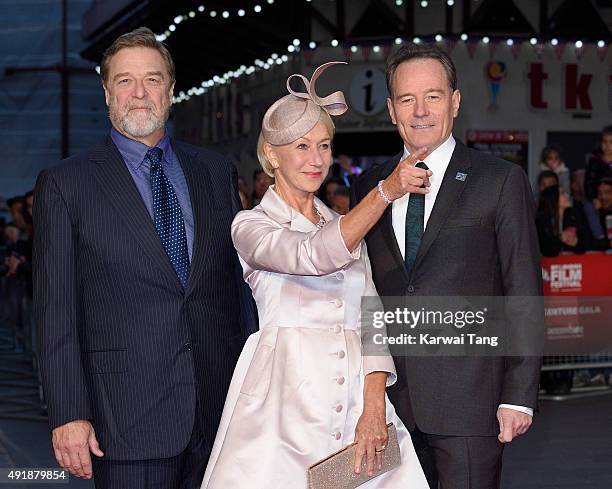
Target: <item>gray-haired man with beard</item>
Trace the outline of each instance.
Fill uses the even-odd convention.
[[[251,299],[239,272],[239,263],[230,238],[230,225],[240,206],[235,168],[220,155],[170,139],[165,131],[176,75],[170,54],[150,30],[142,28],[121,36],[110,46],[101,63],[101,77],[112,127],[108,140],[40,175],[34,199],[34,284],[35,316],[40,332],[40,363],[52,434],[53,446],[58,463],[77,477],[94,478],[97,488],[199,488],[202,479],[232,372],[253,316]]]

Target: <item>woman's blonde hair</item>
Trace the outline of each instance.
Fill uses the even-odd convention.
[[[264,144],[267,142],[264,137],[261,131],[260,132],[257,144],[257,157],[264,172],[269,176],[273,178],[275,169],[270,162],[264,152]],[[328,130],[331,139],[333,139],[335,132],[335,126],[330,116],[325,110],[321,109],[321,113],[319,118],[319,122],[322,122]]]

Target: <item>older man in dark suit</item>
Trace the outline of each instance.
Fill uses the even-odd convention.
[[[241,279],[239,264],[230,236],[230,225],[240,206],[235,168],[220,155],[170,139],[165,130],[174,88],[175,72],[170,54],[150,30],[142,28],[119,37],[106,52],[101,64],[101,76],[112,127],[110,137],[85,153],[70,158],[40,175],[35,192],[34,224],[36,229],[34,248],[35,314],[41,337],[40,365],[48,408],[55,454],[59,464],[81,478],[95,477],[96,488],[199,488],[217,427],[229,382],[253,314],[250,295]]]
[[[380,296],[541,296],[540,261],[531,192],[525,173],[519,166],[467,148],[452,136],[453,122],[458,113],[460,101],[454,64],[446,53],[432,46],[410,45],[402,48],[389,59],[387,67],[388,107],[391,118],[404,142],[404,151],[388,162],[372,169],[358,180],[354,189],[354,199],[359,200],[376,185],[384,196],[384,186],[379,183],[412,153],[426,147],[427,156],[415,166],[432,173],[429,179],[421,178],[423,184],[429,184],[427,195],[409,194],[394,201],[366,238],[376,287]],[[530,425],[537,398],[540,360],[536,353],[532,356],[429,357],[395,356],[399,380],[390,396],[401,418],[410,428],[431,486],[446,489],[491,489],[499,487],[503,444],[526,432]],[[519,326],[534,309],[517,312],[512,324]],[[413,179],[423,170],[415,169]]]

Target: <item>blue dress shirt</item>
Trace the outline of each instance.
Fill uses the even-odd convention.
[[[144,161],[146,153],[150,148],[144,144],[129,138],[120,133],[112,127],[111,132],[111,138],[122,156],[147,209],[153,220],[153,202],[150,178],[150,171],[149,164]],[[162,166],[164,173],[171,183],[177,196],[181,209],[184,221],[188,248],[189,258],[192,262],[194,234],[194,220],[188,186],[180,162],[173,151],[167,134],[155,145],[163,151],[163,159]]]

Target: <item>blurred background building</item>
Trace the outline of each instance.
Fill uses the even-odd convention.
[[[494,152],[523,166],[534,182],[538,172],[540,151],[547,144],[560,144],[569,168],[580,168],[596,145],[601,128],[611,122],[612,86],[608,48],[612,18],[611,0],[245,0],[230,2],[205,0],[154,1],[95,1],[83,18],[84,58],[98,62],[104,49],[119,34],[140,25],[148,25],[169,45],[177,64],[178,77],[174,115],[176,137],[212,147],[232,156],[242,174],[249,175],[257,166],[255,148],[261,117],[272,101],[284,94],[286,77],[293,72],[309,73],[323,61],[346,60],[351,64],[321,78],[319,91],[342,89],[348,97],[350,111],[338,120],[335,154],[349,154],[362,168],[398,152],[401,144],[387,114],[385,101],[384,60],[395,47],[405,41],[434,42],[448,50],[456,61],[463,98],[455,134],[469,145]]]
[[[91,5],[91,0],[0,0],[0,16],[2,23],[0,30],[0,150],[3,155],[0,174],[0,195],[6,197],[22,194],[31,189],[39,172],[62,158],[86,148],[105,135],[107,131],[106,111],[98,77],[94,70],[96,64],[79,54],[85,45],[82,36],[82,16]]]

